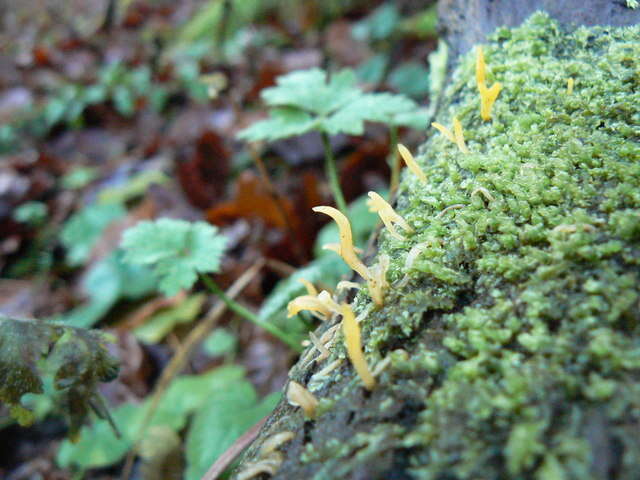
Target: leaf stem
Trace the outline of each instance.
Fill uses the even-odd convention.
[[[213,279],[206,275],[201,275],[201,279],[208,289],[222,300],[227,306],[231,310],[247,320],[262,328],[291,347],[293,349],[298,352],[302,351],[301,344],[292,337],[272,323],[266,322],[262,320],[255,314],[228,296],[217,284]]]
[[[321,133],[325,156],[325,170],[337,207],[344,215],[348,217],[348,212],[347,205],[342,192],[339,181],[335,159],[331,147],[328,134],[325,132]]]
[[[398,151],[398,127],[395,125],[390,125],[390,142],[391,164],[390,194],[391,196],[395,191],[399,185],[400,169],[400,159]]]

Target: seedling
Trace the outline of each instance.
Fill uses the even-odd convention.
[[[320,68],[293,72],[278,78],[276,86],[263,90],[261,97],[270,109],[268,119],[256,123],[241,132],[238,137],[251,141],[273,141],[314,131],[320,132],[325,152],[325,171],[338,209],[345,215],[347,214],[346,202],[340,187],[336,163],[330,143],[330,136],[342,133],[352,135],[363,135],[365,121],[385,123],[394,129],[400,126],[409,126],[415,128],[423,128],[426,124],[426,114],[418,108],[417,104],[405,96],[386,93],[365,93],[357,86],[355,73],[347,68],[330,76]],[[399,169],[399,161],[394,163],[394,169]]]
[[[157,278],[160,291],[168,296],[174,295],[181,289],[190,289],[199,278],[211,292],[215,294],[235,313],[264,329],[290,346],[298,352],[301,348],[299,342],[273,324],[262,320],[255,314],[229,297],[225,293],[208,274],[218,272],[220,268],[220,261],[226,249],[226,239],[218,233],[217,228],[204,222],[191,223],[186,221],[163,218],[155,221],[144,221],[125,231],[121,246],[126,251],[125,260],[133,264],[148,266]]]

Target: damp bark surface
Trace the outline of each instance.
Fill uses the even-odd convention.
[[[426,184],[405,170],[396,200],[396,209],[415,230],[400,241],[382,231],[376,241],[377,251],[391,258],[384,306],[375,308],[364,286],[351,303],[360,319],[366,360],[372,369],[385,365],[372,392],[365,390],[346,355],[340,330],[329,357],[315,362],[318,353],[306,355],[290,372],[291,379],[307,387],[319,400],[314,420],[306,419],[302,410],[282,401],[243,458],[234,479],[260,464],[262,444],[275,434],[291,431],[294,437],[277,448],[274,479],[640,479],[640,28],[636,27],[584,27],[568,31],[545,13],[535,13],[517,28],[497,28],[484,45],[488,86],[499,80],[503,86],[488,121],[482,121],[475,72],[475,51],[462,55],[444,91],[435,121],[450,127],[454,116],[460,120],[469,154],[433,129],[415,157],[428,178]],[[318,337],[341,319],[335,317],[318,328]],[[340,360],[328,374],[318,373]]]

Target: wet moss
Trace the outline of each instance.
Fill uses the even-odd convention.
[[[567,34],[544,14],[537,13],[520,28],[498,30],[484,50],[488,68],[487,82],[500,81],[504,86],[492,110],[493,121],[482,122],[474,74],[475,58],[473,52],[463,58],[445,94],[446,106],[436,119],[446,125],[454,115],[461,120],[469,155],[434,130],[416,158],[429,180],[426,185],[407,171],[400,186],[396,209],[416,231],[400,241],[383,232],[377,248],[392,259],[388,279],[392,286],[381,309],[373,308],[365,290],[353,302],[356,314],[366,311],[361,324],[366,357],[372,366],[388,360],[374,392],[366,392],[346,360],[314,389],[324,407],[312,425],[284,404],[269,421],[262,437],[290,428],[299,433],[288,446],[277,478],[558,479],[640,479],[640,178],[640,28],[583,28]],[[339,341],[328,360],[292,369],[291,378],[301,382],[337,358],[347,358]],[[408,269],[404,263],[410,249],[424,242],[427,246]],[[573,93],[567,93],[567,79],[574,78]],[[474,194],[480,187],[491,196]],[[245,457],[248,462],[261,441]]]

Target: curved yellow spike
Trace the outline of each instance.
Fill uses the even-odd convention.
[[[498,82],[494,83],[490,88],[487,88],[486,83],[486,67],[483,50],[481,46],[477,46],[476,67],[476,80],[477,86],[481,99],[481,105],[480,109],[481,117],[485,122],[491,119],[491,109],[502,88],[502,84]]]
[[[370,274],[368,269],[357,256],[354,249],[351,227],[347,217],[338,210],[332,207],[326,206],[313,207],[314,212],[322,213],[331,217],[336,223],[339,229],[340,245],[339,254],[350,267],[366,280],[370,279]]]
[[[426,183],[427,179],[425,174],[419,166],[410,151],[402,144],[398,144],[397,148],[401,156],[405,162],[410,171],[416,175],[422,182]]]
[[[432,126],[442,133],[445,137],[453,143],[456,143],[456,139],[454,135],[448,128],[441,124],[437,122],[432,122]]]
[[[316,312],[325,317],[329,316],[331,312],[328,306],[321,300],[317,297],[312,295],[304,295],[295,298],[288,303],[287,307],[288,317],[292,317],[302,311],[306,310]]]
[[[566,91],[567,95],[571,95],[573,92],[574,84],[575,82],[573,78],[569,78],[567,81],[567,89]]]
[[[455,142],[461,152],[466,153],[470,153],[465,143],[463,132],[461,124],[457,118],[458,117],[454,117],[453,120],[454,132]]]
[[[405,238],[395,230],[394,224],[400,225],[405,231],[409,232],[413,231],[409,224],[398,214],[388,202],[387,202],[377,192],[372,191],[368,192],[369,200],[367,200],[367,204],[371,212],[376,212],[380,217],[390,234],[395,238],[402,240]]]
[[[348,304],[342,304],[341,307],[343,331],[348,355],[357,373],[362,380],[365,386],[368,390],[372,390],[375,386],[376,382],[367,365],[362,349],[360,328],[355,319],[354,313]]]
[[[318,296],[318,292],[314,285],[309,281],[303,278],[299,278],[298,281],[304,285],[307,291],[308,295]]]

